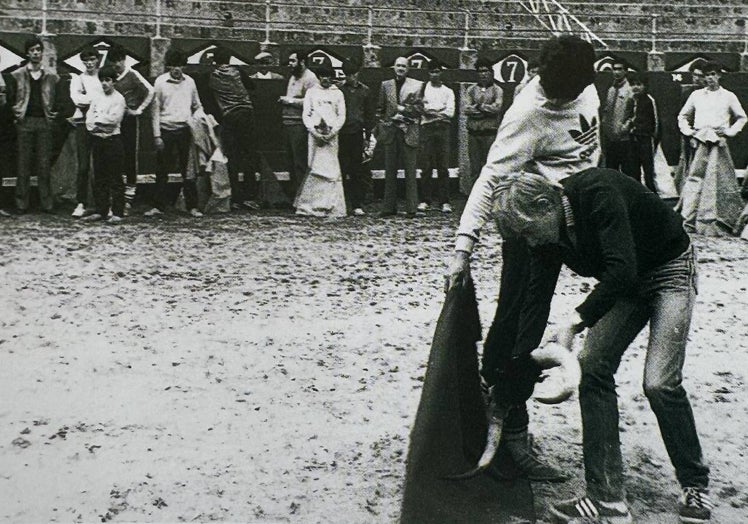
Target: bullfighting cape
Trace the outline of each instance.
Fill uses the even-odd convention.
[[[435,330],[420,400],[414,424],[411,430],[400,522],[404,524],[443,523],[513,523],[534,521],[533,499],[528,480],[521,479],[508,482],[496,480],[487,472],[474,478],[459,481],[444,479],[445,476],[464,472],[473,468],[486,444],[487,423],[484,404],[481,393],[476,343],[482,336],[475,291],[472,280],[455,286],[448,292]]]

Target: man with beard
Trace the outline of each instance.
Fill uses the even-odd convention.
[[[289,182],[286,187],[286,193],[290,200],[294,201],[299,184],[308,167],[308,135],[307,130],[302,121],[302,115],[303,101],[307,91],[320,84],[317,77],[306,65],[307,56],[305,52],[295,51],[289,55],[288,64],[291,69],[291,75],[288,81],[286,95],[280,97],[277,101],[281,104],[282,120],[286,135],[286,140],[289,168]]]
[[[222,117],[221,124],[221,138],[224,149],[229,161],[229,175],[231,187],[231,207],[236,210],[243,206],[251,210],[259,210],[259,185],[256,178],[257,164],[254,107],[249,91],[254,90],[254,82],[249,78],[244,76],[237,67],[230,65],[231,52],[223,47],[218,47],[213,54],[216,68],[211,74],[209,82],[210,88]],[[243,186],[239,184],[238,173],[241,169],[244,175]]]
[[[395,79],[383,81],[380,89],[377,113],[379,124],[377,141],[384,146],[385,160],[385,183],[383,207],[380,216],[384,217],[397,215],[397,172],[401,161],[404,166],[406,189],[406,212],[409,217],[415,217],[418,203],[418,196],[416,174],[416,165],[419,142],[420,122],[423,107],[421,94],[423,82],[408,77],[409,66],[407,57],[397,57],[394,66]]]

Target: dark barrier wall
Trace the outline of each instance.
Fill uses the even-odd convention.
[[[284,139],[277,98],[285,93],[286,80],[256,80],[256,88],[253,94],[260,149],[266,152],[269,161],[274,169],[280,171],[286,171]],[[662,146],[669,165],[675,165],[678,160],[680,141],[676,118],[683,102],[682,81],[674,80],[674,73],[649,73],[649,91],[657,101],[663,129]],[[56,133],[56,143],[61,146],[69,129],[65,118],[71,115],[74,109],[69,99],[68,90],[70,75],[60,68],[61,80],[59,96],[61,112]],[[141,151],[140,172],[153,174],[155,157],[149,114],[141,118]],[[722,82],[724,87],[736,93],[744,108],[748,109],[748,73],[731,73],[723,75]],[[737,169],[745,169],[748,164],[748,125],[742,132],[728,143]],[[460,82],[474,82],[474,71],[454,69],[443,72],[444,83],[455,90],[457,107],[461,106],[460,93]],[[382,80],[392,78],[393,74],[391,68],[363,69],[360,79],[369,86],[376,98]],[[191,65],[186,68],[186,72],[195,78],[206,109],[210,109],[211,105],[206,81],[210,70],[209,66]],[[453,139],[450,166],[458,167],[458,118],[453,124]],[[596,84],[602,99],[612,79],[608,73],[599,73]],[[505,104],[510,105],[515,84],[504,84]],[[372,169],[383,169],[383,159],[378,152],[371,164]],[[412,76],[422,81],[428,78],[425,70],[412,70]],[[13,169],[3,165],[2,176],[13,176]],[[250,74],[256,69],[251,66],[240,66]],[[287,69],[275,67],[276,71],[287,74]],[[16,147],[11,142],[0,147]]]

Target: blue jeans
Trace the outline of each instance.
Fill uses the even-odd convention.
[[[579,359],[582,371],[579,393],[583,426],[583,446],[588,497],[604,501],[621,501],[625,499],[622,460],[619,437],[617,396],[614,376],[624,351],[649,321],[650,333],[645,362],[643,388],[657,419],[663,440],[681,486],[707,487],[709,470],[704,461],[691,407],[681,381],[687,339],[696,292],[696,264],[693,250],[690,246],[682,255],[643,275],[635,294],[620,299],[608,313],[590,329]]]

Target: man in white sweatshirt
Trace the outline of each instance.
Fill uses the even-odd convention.
[[[421,173],[421,184],[420,191],[421,201],[418,207],[418,211],[427,211],[433,200],[433,171],[436,167],[438,185],[438,199],[444,213],[452,212],[449,193],[449,173],[448,169],[450,153],[450,140],[451,124],[455,111],[455,96],[453,90],[443,84],[441,78],[443,66],[434,60],[429,63],[429,81],[424,85],[423,94],[423,113],[421,117],[421,150],[423,161]]]
[[[483,227],[492,215],[496,187],[502,178],[531,173],[538,174],[556,182],[572,174],[598,165],[601,152],[598,121],[599,101],[593,82],[595,54],[591,45],[575,36],[564,35],[552,38],[542,45],[539,61],[539,74],[517,96],[505,115],[483,169],[470,194],[460,221],[454,254],[449,264],[447,279],[449,287],[470,275],[470,255]],[[481,373],[487,385],[493,388],[494,399],[513,397],[512,391],[533,389],[520,381],[537,380],[537,375],[525,372],[529,366],[529,353],[541,343],[536,335],[519,330],[520,315],[543,315],[542,304],[524,304],[528,283],[529,251],[526,242],[519,238],[505,238],[502,247],[501,282],[496,314],[484,344]],[[562,472],[532,456],[528,448],[528,417],[525,399],[514,399],[504,425],[503,448],[517,467],[518,473],[534,480],[559,481],[566,477]]]
[[[189,121],[193,113],[202,107],[194,80],[181,71],[186,63],[186,56],[180,51],[171,47],[166,53],[165,60],[167,72],[159,76],[154,83],[154,94],[152,106],[152,124],[157,163],[156,172],[156,205],[144,215],[153,216],[162,214],[169,205],[167,188],[169,167],[172,165],[171,160],[176,157],[179,171],[182,176],[186,208],[193,217],[201,217],[202,213],[197,209],[197,197],[196,182],[194,178],[188,180],[186,176],[187,166],[192,139]]]
[[[93,47],[87,47],[81,51],[80,56],[85,69],[81,74],[71,76],[70,89],[70,97],[76,108],[75,112],[70,121],[75,128],[76,151],[77,161],[76,194],[77,206],[71,215],[75,218],[80,218],[85,214],[88,201],[89,174],[91,159],[91,146],[88,133],[85,124],[85,116],[93,99],[101,96],[103,92],[98,74],[101,57],[97,49]]]

